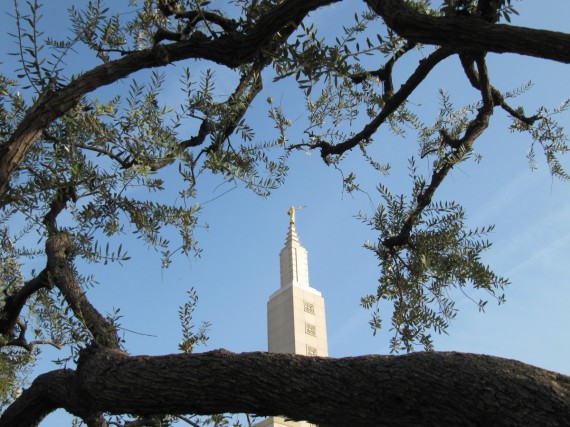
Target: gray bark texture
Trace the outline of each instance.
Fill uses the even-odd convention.
[[[227,412],[246,412],[261,415],[284,415],[293,419],[304,419],[322,426],[524,426],[563,426],[570,420],[570,377],[537,368],[516,361],[475,354],[426,352],[400,356],[366,356],[336,359],[284,354],[254,353],[236,354],[223,350],[199,354],[184,354],[160,356],[129,356],[117,350],[105,350],[83,355],[76,371],[66,370],[54,371],[38,377],[31,386],[0,418],[0,425],[7,427],[35,426],[51,411],[61,408],[82,417],[103,412],[114,414],[135,413],[143,416],[160,413],[186,413],[207,414]]]

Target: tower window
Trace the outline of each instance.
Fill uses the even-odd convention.
[[[304,301],[304,311],[308,313],[313,314],[315,313],[314,308],[314,304],[310,303],[311,302]]]
[[[309,335],[316,336],[316,326],[308,323],[305,323],[305,333]]]

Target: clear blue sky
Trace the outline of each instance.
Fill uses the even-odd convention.
[[[95,306],[105,313],[120,306],[125,328],[148,335],[125,332],[127,347],[132,354],[161,354],[176,352],[181,337],[177,308],[186,301],[185,293],[193,285],[200,296],[195,322],[211,321],[210,342],[205,350],[223,348],[236,352],[266,350],[266,301],[279,285],[278,254],[283,245],[288,224],[287,210],[290,205],[308,205],[297,216],[297,231],[309,254],[310,284],[323,293],[326,302],[330,356],[336,357],[389,352],[389,317],[384,320],[385,329],[374,338],[368,325],[369,313],[359,306],[360,297],[374,290],[378,276],[377,259],[362,247],[364,240],[377,238],[373,232],[353,217],[360,211],[371,213],[380,199],[374,189],[380,176],[363,168],[357,152],[348,156],[343,169],[359,168],[367,194],[343,195],[340,173],[324,165],[318,155],[294,154],[286,184],[265,200],[240,187],[216,198],[232,187],[207,178],[197,201],[204,203],[200,218],[210,226],[196,231],[203,252],[201,258],[179,259],[167,270],[161,270],[159,256],[139,246],[138,240],[123,242],[133,259],[122,267],[112,266],[97,269],[98,286],[88,292]],[[498,111],[488,132],[476,143],[476,151],[484,155],[481,163],[466,162],[453,171],[436,198],[462,202],[471,226],[497,225],[490,238],[495,244],[484,257],[496,272],[512,279],[506,293],[507,303],[499,307],[491,301],[484,315],[466,297],[458,300],[459,316],[452,324],[447,335],[435,337],[435,349],[490,354],[514,359],[570,375],[570,259],[570,184],[551,178],[542,156],[538,156],[539,169],[531,173],[525,156],[530,141],[508,131],[502,112]],[[489,55],[490,78],[500,90],[511,90],[532,80],[535,87],[520,99],[530,112],[540,105],[554,107],[570,96],[569,66],[510,55]],[[429,116],[437,111],[437,88],[446,88],[458,105],[476,100],[463,75],[457,75],[458,65],[452,59],[439,68],[411,99]],[[522,16],[513,16],[513,24],[566,31],[570,30],[570,3],[566,0],[530,0],[513,3]],[[377,138],[377,154],[393,163],[392,175],[382,181],[398,192],[408,192],[407,157],[418,150],[413,133],[405,141],[383,131]],[[263,111],[267,95],[281,101],[294,119],[303,114],[300,107],[294,105],[289,84],[271,85],[268,81],[249,119],[258,126],[258,139],[267,139],[272,128]],[[313,15],[316,25],[333,22],[341,25],[347,9],[342,4]],[[4,41],[2,72],[9,69],[14,44]],[[58,22],[48,12],[53,6],[45,4],[46,24],[64,26],[64,13]],[[63,416],[55,413],[41,426],[61,426]],[[172,99],[179,96],[175,85],[164,95]],[[2,28],[13,25],[3,12],[0,21]],[[559,119],[570,129],[570,113]],[[57,353],[46,349],[46,358],[57,358]],[[1,10],[11,10],[11,2],[4,3]],[[112,88],[127,88],[127,83]]]

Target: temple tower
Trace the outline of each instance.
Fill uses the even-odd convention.
[[[301,244],[295,226],[295,213],[299,208],[291,207],[288,212],[290,217],[289,227],[284,246],[280,253],[280,288],[270,296],[267,306],[268,330],[268,352],[297,354],[309,356],[328,356],[328,349],[324,300],[320,292],[310,286],[307,250]],[[288,421],[281,417],[271,417],[257,424],[256,427],[279,427],[284,426],[305,427],[313,425],[303,421],[297,422]]]

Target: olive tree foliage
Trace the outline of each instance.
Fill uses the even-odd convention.
[[[510,88],[508,93],[494,86],[486,64],[487,52],[511,52],[569,63],[568,55],[543,40],[570,41],[567,35],[505,26],[517,12],[511,0],[381,0],[354,3],[355,13],[335,32],[317,28],[306,16],[337,1],[237,0],[223,4],[201,0],[132,0],[128,2],[91,1],[69,6],[66,17],[67,35],[50,35],[42,23],[42,9],[53,7],[34,0],[13,1],[10,62],[18,67],[0,74],[0,187],[2,228],[0,232],[0,392],[4,406],[16,399],[29,368],[46,344],[62,349],[68,365],[80,360],[82,349],[129,348],[117,335],[119,315],[103,317],[87,298],[86,290],[98,280],[81,272],[86,264],[128,263],[128,250],[118,242],[130,233],[161,254],[159,267],[165,268],[178,256],[200,253],[194,234],[200,208],[196,200],[201,176],[212,174],[266,196],[285,181],[288,159],[296,151],[316,151],[325,163],[342,171],[345,191],[360,191],[358,172],[343,169],[343,158],[361,154],[378,173],[378,210],[361,216],[376,234],[366,245],[379,260],[379,283],[361,302],[372,311],[371,327],[378,329],[386,315],[376,309],[383,300],[391,301],[392,352],[432,349],[431,332],[442,333],[456,314],[453,292],[477,291],[481,311],[490,297],[502,303],[507,282],[481,261],[481,254],[492,244],[486,239],[493,226],[467,229],[464,210],[457,202],[434,199],[438,188],[457,164],[478,159],[473,147],[496,112],[511,117],[511,131],[528,135],[530,167],[535,167],[540,151],[555,178],[568,179],[559,158],[568,150],[567,137],[555,118],[569,107],[567,101],[556,107],[540,106],[530,114],[517,104],[516,97],[531,87]],[[469,105],[456,107],[447,93],[439,93],[439,113],[433,123],[424,121],[421,108],[408,99],[435,68],[450,57],[459,57],[464,81],[478,93]],[[392,130],[394,137],[417,138],[418,152],[408,165],[412,185],[408,194],[394,194],[381,182],[393,167],[375,159],[370,148],[383,142],[376,135],[383,126]],[[265,120],[275,125],[273,135],[259,134],[254,124],[263,119],[248,113],[261,89],[281,80],[294,81],[307,104],[304,116],[294,122],[288,115],[286,100],[267,99]],[[180,308],[184,339],[179,350],[189,352],[207,339],[207,324],[195,332],[190,319],[198,297],[191,292],[188,304]],[[228,95],[217,89],[220,70],[233,73],[235,87]],[[163,91],[177,81],[181,104],[172,104]],[[474,37],[475,32],[496,31],[505,37]],[[445,25],[459,22],[464,29],[455,34]],[[178,239],[166,240],[166,230],[178,230]],[[126,84],[129,90],[116,91],[115,82]]]

